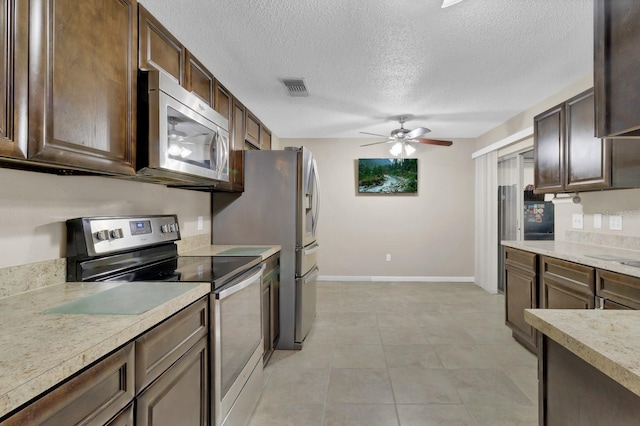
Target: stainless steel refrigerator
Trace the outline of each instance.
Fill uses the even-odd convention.
[[[319,248],[316,238],[319,210],[319,182],[316,162],[311,152],[304,147],[269,151],[245,151],[245,167],[244,191],[241,195],[217,192],[212,195],[212,244],[277,244],[282,246],[280,261],[280,335],[277,345],[277,349],[301,349],[303,342],[313,323],[316,313],[316,282],[319,272],[317,263]]]

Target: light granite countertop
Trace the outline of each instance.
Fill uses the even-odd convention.
[[[502,241],[502,245],[564,260],[628,275],[636,277],[640,277],[640,268],[623,264],[619,262],[626,260],[635,261],[640,261],[640,251],[623,249],[605,246],[565,241]]]
[[[224,252],[228,250],[239,249],[264,248],[267,249],[256,255],[262,256],[262,260],[266,260],[269,257],[281,251],[281,245],[272,245],[256,244],[254,245],[215,245],[207,246],[181,253],[182,256],[238,256],[238,254],[225,254]]]
[[[47,314],[43,312],[50,308],[123,285],[136,285],[128,283],[62,283],[8,297],[0,298],[0,383],[0,417],[28,401],[134,338],[210,292],[210,283],[185,283],[186,290],[181,294],[138,315],[91,315]],[[152,283],[159,286],[164,283]]]
[[[640,396],[640,312],[636,311],[616,310],[568,310],[546,309],[525,309],[525,320],[535,328],[634,393]]]

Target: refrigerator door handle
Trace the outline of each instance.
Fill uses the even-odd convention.
[[[319,275],[319,268],[316,266],[315,266],[312,271],[308,273],[305,277],[302,277],[303,281],[303,284],[307,284],[309,282],[316,280]]]
[[[312,220],[312,235],[314,236],[316,235],[316,231],[318,220],[320,208],[320,198],[321,200],[320,191],[320,185],[318,171],[317,163],[315,158],[312,159],[313,164],[314,180],[316,188],[316,209],[315,214]]]
[[[306,256],[310,254],[312,254],[318,251],[320,247],[318,243],[316,242],[317,243],[313,243],[313,245],[309,248],[304,250],[303,253]]]

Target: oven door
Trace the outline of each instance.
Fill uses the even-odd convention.
[[[262,375],[262,350],[263,352],[261,303],[262,293],[261,286],[264,263],[255,267],[232,282],[214,291],[214,306],[211,311],[213,332],[213,352],[214,356],[212,373],[215,390],[213,398],[215,425],[222,425],[228,417],[236,417],[246,407],[259,399],[262,386],[261,380],[252,380],[256,369],[260,379]],[[239,411],[235,415],[230,412],[237,406]],[[259,386],[251,385],[259,381]]]

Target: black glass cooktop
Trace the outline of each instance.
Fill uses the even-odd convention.
[[[128,282],[145,281],[168,281],[191,282],[212,282],[214,290],[234,277],[261,263],[261,256],[185,256],[172,258],[156,264],[120,274],[104,279],[104,281],[124,281]]]

